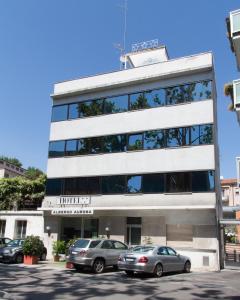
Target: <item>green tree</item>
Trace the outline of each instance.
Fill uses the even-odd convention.
[[[1,155],[0,158],[0,160],[2,160],[12,164],[18,167],[22,167],[22,164],[17,158],[13,158]]]
[[[39,176],[44,174],[40,169],[33,167],[28,167],[28,168],[25,173],[25,176],[30,179],[33,180],[37,179]]]

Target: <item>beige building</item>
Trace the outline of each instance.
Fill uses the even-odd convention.
[[[24,176],[25,171],[26,170],[20,167],[15,166],[15,165],[10,163],[3,160],[0,160],[0,178],[10,178],[18,176]]]

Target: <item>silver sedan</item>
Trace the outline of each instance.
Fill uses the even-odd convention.
[[[164,272],[183,271],[189,273],[191,269],[191,263],[190,258],[176,253],[175,249],[165,246],[157,246],[148,245],[144,246],[135,246],[132,250],[125,253],[119,256],[118,264],[118,268],[125,271],[127,275],[132,276],[134,272],[143,273],[149,273],[153,274],[158,277],[161,277]]]

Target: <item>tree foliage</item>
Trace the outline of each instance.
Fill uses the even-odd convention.
[[[43,199],[45,191],[46,176],[43,174],[37,178],[33,180],[24,177],[4,178],[0,179],[0,210],[8,210],[19,209],[20,207],[24,207],[24,205],[27,201],[34,202],[40,201]]]
[[[13,158],[1,155],[0,158],[0,160],[2,160],[12,164],[18,167],[22,167],[22,164],[17,158]]]
[[[30,179],[33,180],[37,179],[40,176],[45,174],[39,169],[34,167],[28,167],[28,168],[25,173],[25,176]]]

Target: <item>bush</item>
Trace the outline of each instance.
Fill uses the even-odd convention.
[[[57,240],[59,241],[54,241],[53,244],[53,252],[52,250],[53,255],[58,256],[60,254],[65,254],[66,250],[66,246],[65,241],[63,241]]]
[[[24,255],[33,256],[40,256],[43,252],[44,248],[44,244],[43,243],[40,239],[39,236],[35,236],[31,235],[26,238],[23,244],[23,253]]]

